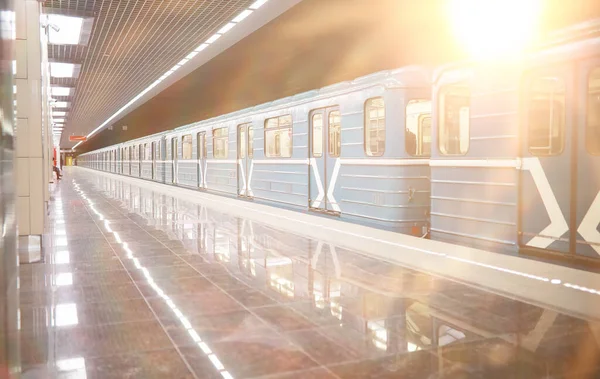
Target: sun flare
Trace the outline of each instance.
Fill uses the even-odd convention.
[[[519,54],[526,50],[534,41],[538,30],[541,10],[541,0],[451,0],[449,10],[455,32],[460,43],[473,59],[496,59],[514,56]]]

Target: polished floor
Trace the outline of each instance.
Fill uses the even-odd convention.
[[[405,268],[326,242],[278,230],[263,223],[222,213],[193,202],[179,199],[115,177],[102,176],[88,170],[71,169],[52,190],[44,262],[20,266],[20,312],[21,354],[24,378],[407,378],[422,379],[445,378],[576,378],[581,379],[600,378],[600,324],[487,292],[483,289]]]

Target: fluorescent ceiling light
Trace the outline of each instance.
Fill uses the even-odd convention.
[[[65,108],[69,107],[70,103],[69,102],[59,101],[58,102],[54,102],[54,107],[57,108]]]
[[[233,28],[236,24],[232,22],[229,22],[229,23],[222,27],[217,33],[224,34]]]
[[[51,62],[50,64],[50,68],[51,76],[54,77],[58,78],[73,77],[74,75],[74,71],[75,65],[70,63]]]
[[[52,120],[55,122],[58,123],[63,123],[65,119],[63,118],[57,118]]]
[[[231,21],[238,23],[242,21],[249,16],[252,12],[252,11],[247,9],[242,12],[236,17]]]
[[[51,87],[51,94],[54,96],[69,96],[71,95],[71,91],[72,89],[68,87]]]
[[[53,14],[48,14],[48,22],[59,27],[59,31],[54,30],[53,28],[49,28],[49,43],[52,44],[62,45],[67,44],[79,44],[84,20],[83,18],[65,16]]]
[[[209,46],[208,45],[207,43],[206,43],[204,43],[200,45],[193,51],[196,52],[200,52]]]
[[[186,59],[190,60],[196,56],[199,52],[195,51],[192,51],[191,53],[186,56]]]
[[[269,0],[258,0],[253,3],[253,4],[249,6],[249,9],[254,10],[258,9],[259,8],[267,2]]]
[[[190,60],[187,58],[185,58],[183,59],[179,62],[178,63],[177,65],[182,66]]]
[[[62,111],[53,111],[52,114],[54,116],[66,116],[66,112]]]
[[[214,42],[220,38],[221,36],[220,34],[216,33],[207,40],[206,41],[207,44],[213,43]]]

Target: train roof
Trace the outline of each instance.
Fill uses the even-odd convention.
[[[431,70],[422,66],[409,66],[401,68],[383,71],[357,78],[353,80],[334,84],[318,89],[304,92],[230,113],[205,120],[196,122],[179,127],[166,134],[178,134],[189,129],[231,121],[237,118],[248,117],[258,113],[274,111],[281,108],[296,106],[304,103],[318,100],[377,85],[382,85],[391,88],[408,88],[420,86],[429,86],[431,82]]]

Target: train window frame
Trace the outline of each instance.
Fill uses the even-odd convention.
[[[293,154],[293,118],[291,114],[285,114],[277,116],[264,119],[264,150],[265,158],[277,158],[282,159],[292,158]],[[281,142],[281,136],[286,130],[288,131],[289,141],[289,155],[282,155]],[[269,137],[269,133],[274,133],[273,143],[275,143],[274,154],[270,153]],[[281,126],[281,120],[289,118],[289,125]],[[277,126],[267,126],[271,120],[277,120]],[[279,135],[279,144],[277,144],[277,138]]]
[[[364,127],[363,128],[364,132],[363,137],[363,146],[366,156],[373,157],[380,157],[385,154],[387,138],[386,115],[386,102],[383,96],[376,96],[365,100],[363,107],[363,114],[364,112],[363,123]],[[375,153],[372,152],[370,147],[371,137],[367,138],[370,136],[371,128],[370,124],[371,124],[372,119],[368,119],[370,112],[367,111],[367,106],[375,100],[383,100],[383,129],[383,141],[381,153],[379,150]],[[379,117],[377,120],[379,121]],[[379,139],[379,133],[378,136]]]
[[[338,108],[329,111],[327,117],[328,146],[327,150],[328,150],[329,157],[336,158],[341,157],[341,142],[342,120],[341,110]],[[333,135],[337,134],[337,138],[332,138],[332,115],[336,113],[339,118],[339,125],[337,125],[337,132],[333,129]],[[336,142],[335,145],[332,145],[332,141]]]
[[[404,139],[405,151],[409,156],[421,158],[427,158],[431,157],[432,143],[432,118],[433,104],[431,99],[415,98],[410,100],[406,103],[405,112],[405,128]],[[421,104],[424,103],[429,103],[429,111],[419,111],[415,112],[416,120],[416,128],[417,134],[415,134],[415,148],[413,153],[409,150],[408,139],[408,134],[413,132],[409,132],[409,113],[410,115],[409,108],[415,104]],[[429,154],[423,153],[424,140],[423,129],[423,124],[426,119],[430,119],[429,132]]]
[[[565,152],[566,142],[567,111],[567,79],[564,74],[559,74],[555,72],[549,72],[547,73],[533,73],[528,75],[526,83],[525,99],[526,107],[526,114],[523,115],[526,126],[525,130],[526,134],[525,139],[528,153],[532,156],[539,157],[547,157],[560,156]],[[541,79],[542,77],[552,75],[562,80],[564,97],[562,107],[562,115],[561,119],[562,123],[561,127],[559,128],[560,148],[558,151],[546,153],[541,153],[536,151],[532,151],[532,147],[531,143],[532,131],[531,113],[532,107],[532,86],[535,79]]]
[[[186,134],[181,137],[182,142],[182,160],[192,160],[193,158],[193,139],[192,134]],[[190,151],[186,151],[186,147],[188,150]]]
[[[585,110],[586,115],[585,120],[585,147],[588,154],[595,156],[600,156],[600,110],[598,113],[598,118],[597,123],[595,126],[595,135],[597,142],[596,150],[591,150],[589,141],[593,139],[589,137],[590,135],[590,94],[592,78],[593,75],[598,75],[598,79],[600,83],[600,66],[593,66],[589,71],[587,76],[587,80]],[[600,101],[600,85],[598,91],[598,96]]]
[[[213,141],[212,145],[213,151],[213,159],[227,159],[229,155],[229,127],[225,126],[226,127],[221,127],[212,129],[212,135]],[[222,142],[220,141],[224,141],[224,154],[216,155],[217,142]],[[220,131],[225,131],[224,135],[216,136],[217,132],[222,132]]]
[[[445,156],[464,156],[468,154],[471,146],[470,142],[471,138],[470,132],[471,128],[471,89],[468,82],[455,82],[446,84],[440,87],[438,94],[437,108],[438,118],[437,138],[438,138],[437,148],[440,155]],[[450,87],[466,87],[468,94],[468,114],[466,118],[467,122],[466,131],[466,147],[464,151],[461,150],[461,126],[462,120],[460,120],[461,115],[459,113],[459,123],[458,127],[459,131],[458,138],[458,144],[459,148],[458,152],[449,152],[444,144],[448,144],[449,141],[441,135],[447,133],[446,129],[447,115],[445,106],[446,93]]]

